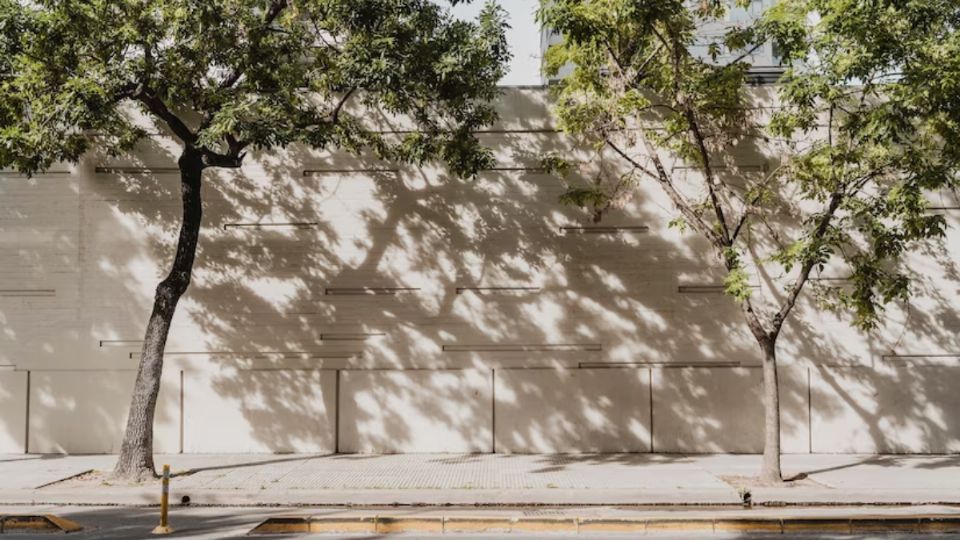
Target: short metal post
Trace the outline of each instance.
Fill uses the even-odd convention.
[[[169,534],[175,531],[169,525],[168,517],[169,505],[169,491],[170,469],[170,465],[163,465],[162,488],[160,511],[160,525],[153,529],[152,534]]]

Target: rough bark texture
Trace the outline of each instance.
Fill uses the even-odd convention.
[[[181,156],[178,162],[181,175],[181,191],[183,207],[183,215],[176,253],[170,272],[157,286],[154,303],[145,334],[140,361],[120,454],[113,474],[115,478],[138,481],[156,476],[153,458],[153,424],[163,365],[163,356],[168,334],[178,301],[189,286],[197,246],[202,215],[201,178],[204,165],[199,152],[188,148]]]
[[[782,483],[781,460],[780,406],[779,399],[779,385],[775,347],[777,339],[768,337],[759,343],[764,351],[763,372],[764,428],[764,447],[763,460],[760,478],[761,483]]]

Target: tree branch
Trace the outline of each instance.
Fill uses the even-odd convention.
[[[274,0],[266,11],[260,28],[265,31],[276,19],[287,6],[287,0]],[[242,77],[244,70],[238,67],[234,72],[220,83],[219,88],[223,90],[231,88]]]
[[[772,318],[770,331],[771,337],[775,337],[779,332],[787,316],[794,306],[800,293],[807,281],[816,261],[814,257],[809,257],[802,266],[799,275],[791,288],[780,309]],[[843,188],[832,193],[826,210],[812,237],[813,245],[817,247],[825,235],[834,216],[844,198]]]
[[[743,212],[738,220],[731,234],[731,243],[736,241],[751,212],[751,208],[757,204],[763,196],[766,187],[776,176],[783,166],[782,164],[777,166],[760,184],[760,188],[756,195],[748,202],[745,201]]]
[[[174,134],[187,146],[194,146],[197,138],[196,134],[175,114],[166,105],[153,91],[148,88],[142,88],[132,97],[142,103],[156,116],[165,122]]]
[[[340,100],[334,109],[331,115],[331,122],[336,124],[339,118],[339,115],[342,108],[351,96],[358,88],[355,86],[349,89]]]
[[[708,238],[716,247],[721,248],[725,247],[721,238],[701,218],[694,210],[692,206],[675,187],[651,144],[641,135],[646,150],[654,164],[656,173],[643,166],[609,140],[605,141],[615,152],[629,162],[632,166],[659,182],[668,196],[683,216],[700,232]]]
[[[709,158],[709,153],[696,116],[692,110],[684,103],[684,113],[689,123],[691,132],[694,137],[703,164],[710,201],[716,218],[720,226],[721,233],[720,236],[728,247],[731,243],[731,237],[724,211],[715,190],[716,179]]]

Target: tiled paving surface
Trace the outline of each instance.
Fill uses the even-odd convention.
[[[71,456],[67,457],[56,455],[4,455],[0,454],[0,490],[11,490],[34,489],[84,472],[92,469],[101,470],[111,468],[115,461],[115,456],[101,455]]]
[[[477,455],[398,454],[377,456],[343,455],[303,458],[281,457],[225,468],[204,466],[196,456],[172,456],[168,459],[175,470],[195,469],[192,473],[179,476],[176,480],[183,488],[342,490],[367,489],[397,490],[402,489],[492,489],[513,490],[536,489],[621,489],[664,488],[681,485],[696,489],[729,489],[728,485],[694,463],[678,458],[662,459],[640,455],[575,456],[511,455],[484,454]]]
[[[753,455],[719,455],[697,456],[641,454],[572,455],[433,454],[384,455],[157,455],[157,465],[170,464],[175,474],[172,485],[174,494],[188,494],[199,504],[415,504],[735,504],[741,500],[737,490],[720,478],[755,475],[761,458]],[[753,501],[814,504],[867,503],[960,503],[960,456],[787,455],[783,458],[785,475],[806,472],[810,480],[783,487],[753,488]],[[0,503],[47,502],[97,504],[155,504],[157,484],[123,485],[98,474],[57,482],[91,469],[110,472],[115,456],[20,456],[0,456]]]

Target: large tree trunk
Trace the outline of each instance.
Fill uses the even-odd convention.
[[[757,338],[764,353],[763,366],[764,441],[763,461],[759,480],[764,483],[782,483],[781,462],[781,443],[780,420],[779,385],[777,370],[776,349],[776,337],[765,336],[764,338]]]
[[[195,149],[186,148],[178,161],[181,177],[181,187],[183,214],[176,254],[169,275],[157,285],[153,308],[146,330],[123,442],[113,476],[122,479],[139,481],[156,476],[153,459],[153,424],[162,371],[164,351],[171,323],[179,300],[189,286],[199,235],[202,213],[201,178],[204,165],[200,154]]]

